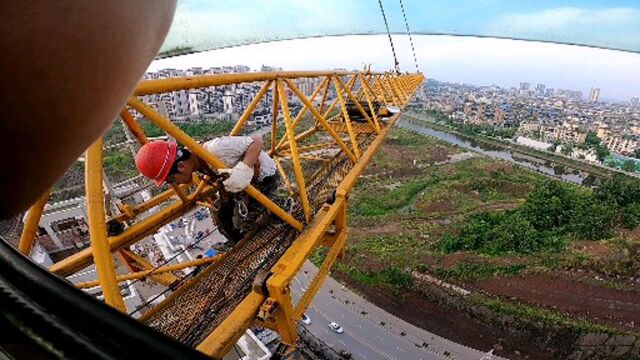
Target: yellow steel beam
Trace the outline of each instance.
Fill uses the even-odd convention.
[[[380,124],[377,115],[377,111],[375,111],[374,107],[374,103],[371,96],[371,90],[367,81],[360,73],[359,75],[360,81],[367,103],[372,114],[373,120],[378,131],[379,134],[380,130]]]
[[[306,105],[303,106],[303,107],[296,116],[296,117],[293,122],[293,124],[294,130],[301,121],[304,115],[308,109]],[[321,88],[324,84],[326,80],[327,79],[323,79],[321,83],[316,87],[311,95],[310,100],[312,104],[314,100]],[[282,136],[276,147],[277,148],[281,148],[285,142],[287,138],[286,134]]]
[[[345,102],[342,96],[338,80],[334,77],[334,88],[336,91],[337,97],[339,101],[342,113],[347,130],[352,146],[356,159],[359,159],[361,155],[357,139],[355,134],[352,128],[350,119],[347,111]]]
[[[289,141],[292,158],[293,167],[297,185],[298,193],[306,220],[308,222],[311,216],[311,210],[308,198],[304,176],[298,154],[297,145],[293,124],[290,115],[288,104],[288,100],[282,84],[280,80],[278,80],[276,85],[278,89],[286,130]]]
[[[221,74],[186,77],[179,77],[167,79],[146,80],[141,81],[132,95],[139,96],[175,91],[214,86],[237,84],[242,83],[275,80],[279,78],[285,78],[289,79],[319,77],[324,76],[337,75],[341,76],[358,74],[357,72],[339,71],[287,71],[283,72],[259,72],[251,73]]]
[[[29,257],[35,237],[44,208],[49,197],[50,191],[48,190],[31,206],[28,212],[22,233],[19,242],[18,248],[20,252]]]
[[[120,214],[114,218],[119,221],[123,221],[128,220],[139,214],[140,214],[154,207],[176,195],[175,191],[172,189],[163,192],[144,202],[133,207],[127,207],[127,213]]]
[[[119,252],[123,252],[126,257],[128,257],[141,267],[141,270],[153,270],[154,266],[152,265],[146,260],[132,251],[124,249],[119,250]],[[168,286],[178,280],[176,276],[170,273],[161,273],[153,272],[152,279],[157,282],[163,285]]]
[[[171,272],[184,269],[190,267],[209,264],[219,260],[219,255],[215,257],[198,259],[182,263],[164,266],[158,268],[135,272],[129,274],[117,276],[116,281],[120,282],[142,278],[155,275],[166,275]],[[82,289],[94,287],[100,284],[95,280],[75,284],[76,288]],[[168,286],[169,284],[164,284]],[[177,279],[177,277],[173,276]]]
[[[129,106],[133,107],[166,132],[175,138],[179,142],[189,148],[191,152],[211,165],[216,169],[228,168],[229,167],[211,153],[206,150],[188,135],[168,120],[159,114],[149,106],[145,104],[133,96],[128,102]],[[299,231],[303,230],[303,225],[253,186],[249,185],[244,191],[274,214]]]
[[[252,101],[245,110],[241,117],[239,118],[234,127],[230,133],[231,137],[239,134],[247,120],[253,112],[255,108],[267,91],[273,80],[269,80],[265,82],[265,83],[259,91],[255,96]]]
[[[196,349],[216,359],[221,359],[229,351],[250,325],[256,317],[259,308],[266,298],[264,295],[252,291],[219,326],[196,347]]]
[[[305,311],[315,296],[317,292],[326,278],[330,270],[338,256],[343,250],[348,238],[348,230],[346,227],[339,232],[335,241],[322,264],[320,267],[318,272],[307,288],[306,292],[301,297],[295,307],[293,313],[293,317],[298,320]],[[336,218],[336,221],[339,217],[346,216],[346,206],[342,206],[340,212]]]
[[[334,78],[337,80],[341,88],[343,88],[345,92],[348,96],[354,103],[357,108],[361,113],[372,128],[376,133],[379,133],[379,130],[375,125],[369,116],[361,105],[359,100],[352,93],[346,86],[339,77]]]
[[[269,154],[274,154],[276,149],[276,141],[278,126],[279,101],[277,86],[275,82],[273,84],[273,93],[272,122],[271,139],[271,143],[270,150]]]
[[[396,103],[395,105],[399,105],[403,103],[404,103],[404,98],[402,94],[398,88],[397,88],[394,77],[390,76],[387,76],[386,80],[394,95]]]
[[[274,161],[278,170],[280,174],[281,180],[283,181],[286,188],[289,194],[291,195],[295,194],[295,191],[290,182],[288,176],[285,172],[280,162],[279,158],[275,157],[274,156]]]
[[[274,314],[275,318],[275,323],[282,342],[294,347],[298,337],[297,331],[291,298],[290,284],[289,286],[290,279],[280,275],[275,274],[267,280],[267,288],[269,292],[269,296],[275,300],[277,304],[277,307]]]
[[[123,122],[128,128],[141,145],[148,143],[148,140],[142,128],[139,124],[133,117],[127,109],[126,107],[121,110],[120,116]]]
[[[323,117],[326,118],[328,117],[331,112],[335,107],[338,103],[338,99],[337,98],[333,100],[333,101],[327,110],[323,113]],[[347,87],[352,90],[355,85],[355,77],[352,77],[347,84]]]
[[[298,143],[304,140],[310,136],[318,132],[318,128],[314,126],[296,135],[295,139]],[[285,149],[289,147],[289,143],[290,142],[286,141],[276,147],[276,152],[273,154],[279,153],[279,151]],[[286,138],[286,133],[285,133],[283,138]]]
[[[101,137],[91,145],[87,151],[85,159],[85,181],[86,185],[88,221],[91,240],[91,248],[94,258],[99,282],[101,286],[104,298],[106,303],[119,310],[125,312],[126,308],[116,280],[115,270],[113,261],[107,239],[107,232],[105,220],[105,206],[104,206],[102,158],[103,154],[103,139]]]
[[[116,236],[109,237],[109,246],[112,251],[128,246],[145,237],[152,234],[162,226],[172,221],[186,212],[192,209],[195,205],[195,201],[189,201],[185,203],[179,202],[174,203],[155,213],[126,229],[123,233]],[[93,262],[93,257],[91,249],[84,249],[52,265],[49,270],[57,275],[67,276],[89,265]]]
[[[401,113],[397,113],[391,117],[389,125],[382,130],[382,131],[370,145],[358,163],[356,163],[349,173],[337,187],[336,192],[339,195],[346,195],[354,185],[359,175],[364,169],[384,139],[399,117]],[[404,108],[405,104],[401,107]]]
[[[324,237],[329,226],[333,223],[339,232],[338,237],[334,245],[335,251],[339,254],[347,239],[346,218],[346,192],[352,188],[356,180],[384,139],[392,125],[398,118],[400,114],[395,114],[391,119],[389,125],[385,127],[363,154],[338,187],[336,201],[331,205],[326,205],[320,210],[312,221],[272,268],[271,287],[271,291],[275,292],[280,291],[282,305],[288,309],[287,322],[284,329],[291,329],[291,323],[296,317],[297,312],[289,309],[287,288],[289,283],[313,250]],[[257,313],[267,296],[251,292],[241,303],[206,340],[199,345],[197,349],[215,357],[222,357],[233,345],[254,320]],[[416,86],[422,81],[423,77],[419,75],[415,80]],[[289,341],[294,335],[290,330],[286,330]],[[299,303],[298,310],[303,309]],[[282,326],[278,326],[278,330],[282,330]]]
[[[322,113],[324,108],[325,103],[329,92],[330,86],[330,82],[328,81],[326,81],[324,90],[322,100],[321,100],[319,108],[318,108],[320,113]],[[326,78],[324,79],[326,80]]]
[[[305,152],[307,152],[330,147],[332,147],[336,144],[333,142],[326,142],[322,143],[319,143],[302,146],[298,146],[298,152],[301,154]],[[287,155],[289,151],[285,150],[278,153],[281,155]],[[296,140],[299,142],[298,138]]]
[[[354,162],[356,161],[355,155],[351,152],[347,146],[340,137],[326,120],[309,101],[291,81],[287,79],[284,79],[288,86],[309,109],[317,120],[336,142],[349,158]]]

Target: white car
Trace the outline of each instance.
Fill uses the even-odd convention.
[[[303,313],[301,319],[302,322],[307,325],[311,324],[311,320],[307,315]]]
[[[335,322],[331,322],[329,325],[330,328],[334,331],[339,334],[341,334],[345,332],[344,328],[340,326],[340,325]]]

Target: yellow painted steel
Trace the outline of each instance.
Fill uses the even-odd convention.
[[[128,100],[128,105],[133,107],[166,132],[175,138],[179,142],[189,148],[191,152],[211,165],[216,169],[228,168],[229,167],[211,153],[206,150],[188,135],[168,120],[159,114],[149,106],[145,104],[136,98],[133,97]],[[253,185],[249,185],[244,191],[270,211],[282,219],[288,224],[300,231],[303,229],[303,225],[298,221],[259,191]]]
[[[379,130],[375,125],[367,113],[361,105],[360,102],[346,86],[339,77],[335,77],[335,78],[347,95],[354,103],[354,104],[361,113],[365,119],[376,133],[379,133]]]
[[[297,115],[293,122],[293,127],[295,128],[300,122],[308,109],[306,105],[303,106],[303,107]],[[327,80],[326,78],[322,80],[322,81],[316,88],[311,95],[309,99],[312,104],[314,100],[321,88]],[[278,143],[277,148],[281,148],[285,142],[287,138],[287,137],[286,133],[280,140]]]
[[[300,142],[304,140],[310,136],[318,132],[318,128],[314,126],[302,132],[295,136],[295,141],[299,143]],[[279,150],[280,151],[286,151],[286,150],[290,145],[289,140],[285,141],[280,145],[276,146],[276,151],[271,154],[277,154]],[[287,136],[285,132],[284,138],[286,139]]]
[[[189,201],[185,203],[176,202],[151,215],[126,229],[122,234],[115,236],[109,237],[109,246],[112,251],[128,246],[145,237],[152,234],[162,226],[174,220],[194,207],[196,201]],[[49,270],[57,275],[67,276],[86,267],[93,262],[93,257],[91,249],[84,249],[52,265]]]
[[[302,205],[306,222],[310,220],[311,214],[311,209],[309,203],[304,176],[298,155],[297,145],[293,124],[291,119],[288,104],[288,100],[283,85],[279,79],[276,85],[278,89],[282,112],[284,117],[284,121],[286,129],[286,133],[289,139],[291,154],[298,192],[299,197]]]
[[[103,152],[103,139],[100,138],[87,149],[85,164],[85,178],[87,198],[87,206],[89,229],[91,240],[91,248],[95,262],[96,270],[105,301],[108,304],[121,311],[127,311],[116,280],[114,264],[107,240],[107,232],[105,220],[105,212],[103,186],[102,156]]]
[[[293,307],[291,298],[290,279],[285,276],[278,274],[273,274],[267,281],[267,288],[269,292],[269,297],[275,300],[277,304],[277,307],[275,313],[275,323],[282,342],[294,347],[298,337],[296,325],[294,319]]]
[[[265,83],[260,90],[254,97],[252,101],[248,106],[242,115],[236,123],[236,124],[230,133],[231,137],[239,134],[249,117],[253,112],[255,108],[259,102],[263,97],[267,91],[272,82],[271,80],[270,80],[265,82]]]
[[[352,128],[350,119],[347,111],[345,102],[342,96],[338,80],[334,78],[334,89],[335,87],[337,97],[339,101],[343,117],[352,146],[356,159],[359,159],[361,155],[357,139],[355,134]]]
[[[142,257],[130,250],[120,249],[117,253],[123,253],[137,264],[140,266],[142,271],[147,270],[151,270],[155,268],[152,265]],[[163,285],[169,286],[179,279],[174,275],[170,273],[162,273],[154,272],[151,278],[155,281]]]
[[[296,94],[303,104],[307,106],[312,113],[316,119],[322,126],[331,136],[350,159],[351,159],[354,163],[356,159],[354,154],[350,150],[331,126],[326,120],[309,101],[292,82],[285,78],[285,81],[290,89]]]
[[[270,149],[269,153],[271,154],[275,153],[276,147],[276,140],[278,128],[279,101],[278,94],[277,86],[274,84],[273,88],[272,121],[271,142]]]
[[[377,113],[374,108],[374,104],[372,99],[371,96],[371,90],[369,86],[368,82],[362,74],[359,74],[358,76],[368,105],[372,115],[373,121],[378,132],[379,134],[380,130],[380,126],[379,121],[377,117]]]
[[[124,123],[128,128],[141,145],[148,143],[148,140],[142,128],[125,107],[121,112],[120,116]]]
[[[288,177],[283,168],[280,162],[279,158],[274,158],[274,162],[276,163],[277,171],[278,169],[281,178],[289,194],[292,195],[296,192],[295,191],[290,182]]]
[[[185,77],[179,77],[167,79],[144,80],[139,83],[133,94],[135,96],[147,95],[182,90],[206,87],[272,80],[281,79],[289,79],[318,77],[334,75],[341,76],[354,75],[359,72],[341,71],[285,71],[281,72],[264,72],[208,75]]]
[[[32,248],[35,237],[44,208],[49,197],[49,191],[47,191],[31,206],[28,212],[22,233],[19,241],[18,248],[23,254],[29,256]]]
[[[303,208],[306,227],[251,186],[245,190],[248,194],[301,233],[271,269],[271,276],[267,281],[268,294],[249,293],[240,304],[197,348],[207,354],[221,358],[253,322],[260,307],[268,297],[277,303],[273,316],[265,325],[278,331],[286,343],[294,344],[297,338],[295,322],[309,304],[337,258],[343,253],[348,237],[346,222],[348,194],[400,114],[393,115],[389,121],[382,122],[374,109],[377,103],[404,107],[425,77],[421,74],[409,75],[328,71],[324,72],[284,72],[228,74],[142,81],[128,102],[129,107],[136,110],[216,169],[227,167],[171,122],[135,96],[221,85],[237,84],[247,82],[263,82],[262,86],[232,130],[231,134],[239,134],[250,115],[273,84],[274,103],[272,113],[273,120],[270,149],[284,184],[290,194],[297,195]],[[211,206],[216,189],[195,176],[193,186],[183,185],[163,192],[142,203],[120,206],[121,213],[114,215],[112,219],[129,224],[122,234],[106,238],[104,201],[101,184],[95,185],[102,175],[101,164],[93,163],[91,178],[89,174],[89,160],[95,160],[97,152],[95,143],[87,154],[87,199],[93,201],[90,211],[89,223],[93,249],[85,249],[54,265],[49,270],[65,277],[95,262],[98,269],[112,269],[112,277],[107,280],[99,280],[105,290],[105,300],[108,293],[119,292],[116,282],[147,276],[172,276],[169,272],[215,260],[206,259],[154,269],[142,259],[141,266],[147,269],[116,277],[110,252],[125,248],[157,231],[160,227],[192,210],[197,203]],[[341,152],[351,160],[352,167],[336,189],[336,198],[333,204],[326,204],[315,214],[311,212],[306,185],[323,174],[318,170],[307,180],[301,162],[325,160],[319,153],[323,149]],[[308,289],[294,307],[288,285],[315,248],[321,245],[331,246],[328,255]],[[148,141],[140,126],[126,108],[121,113],[122,120],[141,144]],[[320,81],[308,99],[298,88],[293,79],[314,77]],[[353,102],[366,119],[366,123],[351,122],[346,111],[346,98]],[[302,109],[293,117],[288,106],[284,83],[302,103]],[[293,185],[280,161],[289,157],[296,181]],[[315,124],[306,129],[298,129],[307,110],[313,117]],[[284,118],[285,135],[279,143],[277,137],[279,110]],[[369,145],[358,146],[358,141],[366,134],[377,134]],[[327,107],[332,81],[336,98]],[[336,105],[340,107],[344,122],[340,124]],[[370,115],[360,105],[361,100],[369,105]],[[345,142],[352,142],[353,152]],[[96,281],[81,286],[95,286]],[[112,305],[118,299],[106,300]],[[323,91],[321,100],[315,99]],[[325,169],[326,165],[313,163]],[[160,311],[156,307],[149,312]]]
[[[266,298],[264,295],[252,291],[236,308],[232,314],[228,317],[204,340],[196,347],[196,349],[215,358],[222,358],[233,346],[254,320],[258,312],[260,306]]]
[[[152,268],[147,270],[135,272],[129,274],[117,276],[116,278],[117,282],[121,282],[131,280],[138,279],[155,275],[166,275],[170,272],[184,269],[190,267],[210,264],[219,260],[219,256],[214,257],[198,259],[192,261],[176,264],[164,266],[157,268]],[[99,281],[89,281],[75,284],[76,287],[80,289],[89,288],[99,285]],[[178,278],[174,276],[176,282]],[[171,283],[164,285],[171,285]]]
[[[311,302],[324,281],[337,257],[343,250],[348,238],[348,229],[346,226],[347,202],[342,199],[340,201],[341,205],[339,210],[335,219],[335,231],[337,236],[334,242],[318,272],[307,288],[306,292],[301,297],[294,309],[293,316],[294,319],[299,319]]]

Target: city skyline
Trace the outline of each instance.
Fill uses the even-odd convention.
[[[503,87],[517,87],[520,82],[541,83],[548,87],[576,90],[588,95],[592,88],[600,88],[600,100],[628,101],[633,97],[640,97],[640,83],[633,80],[640,78],[640,54],[580,46],[504,39],[451,36],[415,35],[414,40],[420,70],[425,72],[428,78],[475,85],[497,85]],[[393,62],[388,40],[385,35],[352,35],[288,40],[232,47],[154,61],[147,71],[156,71],[163,68],[185,69],[192,67],[233,66],[239,64],[247,65],[253,70],[258,69],[263,65],[279,66],[286,70],[327,70],[336,68],[361,69],[366,63],[371,64],[374,71],[384,71],[392,68]],[[393,35],[401,71],[416,71],[407,36]]]

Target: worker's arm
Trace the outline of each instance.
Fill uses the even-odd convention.
[[[225,173],[229,175],[227,179],[223,181],[226,190],[233,193],[239,192],[245,189],[250,183],[252,179],[257,177],[256,172],[257,170],[259,173],[259,163],[258,159],[263,145],[263,140],[258,137],[253,137],[251,142],[244,154],[242,161],[240,161],[231,169],[219,169],[218,173]]]
[[[246,151],[242,161],[250,167],[253,167],[256,163],[258,161],[259,155],[263,147],[264,142],[261,137],[255,136],[257,137],[252,137],[253,141]]]

